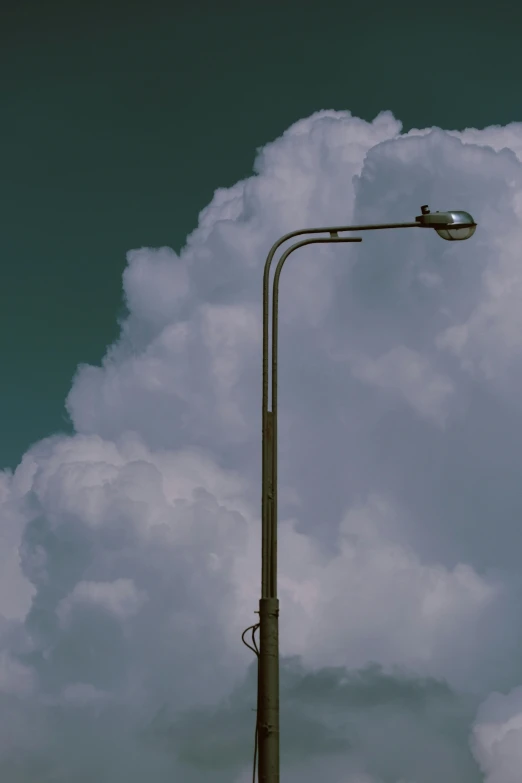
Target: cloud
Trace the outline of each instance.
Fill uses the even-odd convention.
[[[352,509],[340,523],[338,553],[326,562],[293,554],[296,534],[284,528],[281,543],[281,558],[287,565],[280,582],[281,599],[288,608],[282,615],[285,619],[282,635],[285,650],[301,655],[304,662],[313,668],[331,665],[359,668],[371,660],[389,666],[399,663],[409,671],[441,677],[457,687],[471,686],[470,678],[478,678],[477,667],[481,668],[481,655],[476,652],[486,618],[505,604],[501,588],[481,577],[467,564],[459,564],[452,569],[436,564],[423,564],[409,546],[393,541],[394,509],[380,498],[372,498],[366,506]]]
[[[518,687],[507,694],[492,693],[481,706],[473,730],[473,743],[475,755],[484,773],[486,783],[515,783],[519,779],[522,760],[522,688]]]
[[[353,362],[352,372],[355,378],[380,388],[389,393],[394,392],[422,416],[442,425],[444,424],[446,399],[453,392],[453,386],[449,378],[436,373],[419,353],[404,346],[396,346],[375,360],[368,357]]]
[[[12,620],[22,617],[27,609],[34,591],[23,575],[20,566],[18,550],[24,525],[26,520],[21,510],[13,503],[11,490],[12,478],[10,471],[2,471],[0,475],[0,506],[2,510],[0,530],[0,634],[2,625],[1,619]]]
[[[335,781],[377,783],[387,780],[414,781],[420,779],[435,783],[442,777],[452,783],[477,780],[475,763],[465,740],[476,703],[472,698],[455,695],[446,684],[430,678],[407,677],[399,671],[387,674],[376,664],[348,672],[342,667],[330,667],[311,672],[297,657],[283,658],[281,669],[281,726],[285,775],[291,783],[319,774]],[[252,758],[248,753],[253,724],[252,706],[255,702],[255,672],[253,666],[244,681],[233,691],[226,703],[215,709],[191,710],[176,720],[170,720],[167,709],[159,712],[149,729],[151,741],[166,748],[176,747],[188,764],[201,766],[217,774],[228,766],[228,759],[232,754],[242,762],[236,780],[242,782],[252,778]]]
[[[307,247],[292,255],[280,281],[279,432],[282,764],[285,779],[308,782],[322,774],[334,783],[510,783],[515,763],[520,656],[521,534],[520,462],[519,247],[522,124],[459,132],[428,128],[402,135],[399,121],[385,111],[370,124],[346,112],[322,111],[302,120],[257,153],[253,177],[216,192],[182,250],[141,248],[130,251],[122,285],[127,309],[119,337],[98,366],[79,365],[66,403],[76,434],[48,438],[30,447],[17,469],[0,475],[0,717],[10,730],[0,742],[0,774],[11,783],[39,781],[204,781],[211,770],[217,782],[249,780],[255,713],[255,663],[239,637],[256,616],[260,577],[261,282],[264,257],[277,237],[300,226],[411,221],[425,202],[433,209],[467,209],[480,224],[472,241],[451,244],[424,230],[365,233],[361,245]],[[508,692],[505,710],[496,711],[494,691]]]
[[[83,581],[76,584],[71,593],[58,604],[56,611],[58,618],[62,625],[67,625],[76,607],[87,606],[98,607],[117,618],[124,620],[136,614],[146,600],[146,596],[137,591],[132,580],[128,579],[117,579],[112,582],[91,582]]]

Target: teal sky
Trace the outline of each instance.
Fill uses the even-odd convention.
[[[389,108],[407,129],[437,125],[449,129],[522,121],[520,97],[520,10],[507,12],[497,3],[489,13],[442,4],[367,3],[364,10],[344,2],[189,2],[165,3],[21,2],[11,10],[2,10],[0,20],[2,243],[1,329],[2,385],[0,467],[15,467],[29,444],[57,430],[70,430],[63,404],[78,362],[99,363],[107,345],[118,335],[117,316],[122,313],[121,281],[126,251],[134,247],[170,245],[178,251],[215,190],[250,175],[256,149],[279,135],[293,122],[323,108],[346,109],[367,120]]]

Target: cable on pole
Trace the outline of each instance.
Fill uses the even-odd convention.
[[[255,638],[255,633],[261,625],[257,623],[245,629],[241,637],[244,644],[256,654],[258,661],[258,670],[259,668],[259,650]],[[256,771],[256,766],[258,743],[258,720],[257,709],[256,711],[256,717],[255,734],[254,747],[253,772],[252,783],[255,783]],[[252,630],[252,647],[245,639],[245,634],[250,630]]]

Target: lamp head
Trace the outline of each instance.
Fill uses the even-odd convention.
[[[477,225],[470,214],[464,211],[454,211],[430,213],[428,206],[424,204],[421,208],[422,215],[416,217],[416,221],[420,223],[421,226],[434,228],[441,237],[446,240],[461,240],[470,238],[475,232]]]

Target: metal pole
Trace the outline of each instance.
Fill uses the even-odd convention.
[[[289,237],[304,233],[317,233],[326,229],[320,229],[304,232],[296,232],[281,239],[271,250],[265,265],[263,292],[263,400],[262,433],[262,591],[259,606],[260,635],[257,725],[259,754],[258,767],[258,783],[279,783],[279,654],[278,631],[279,602],[277,596],[277,385],[278,289],[281,270],[291,252],[307,244],[361,242],[360,238],[339,238],[335,229],[330,229],[331,237],[309,239],[296,243],[286,250],[277,265],[273,286],[272,331],[272,389],[271,410],[268,410],[268,329],[269,307],[268,297],[269,267],[277,247]]]

